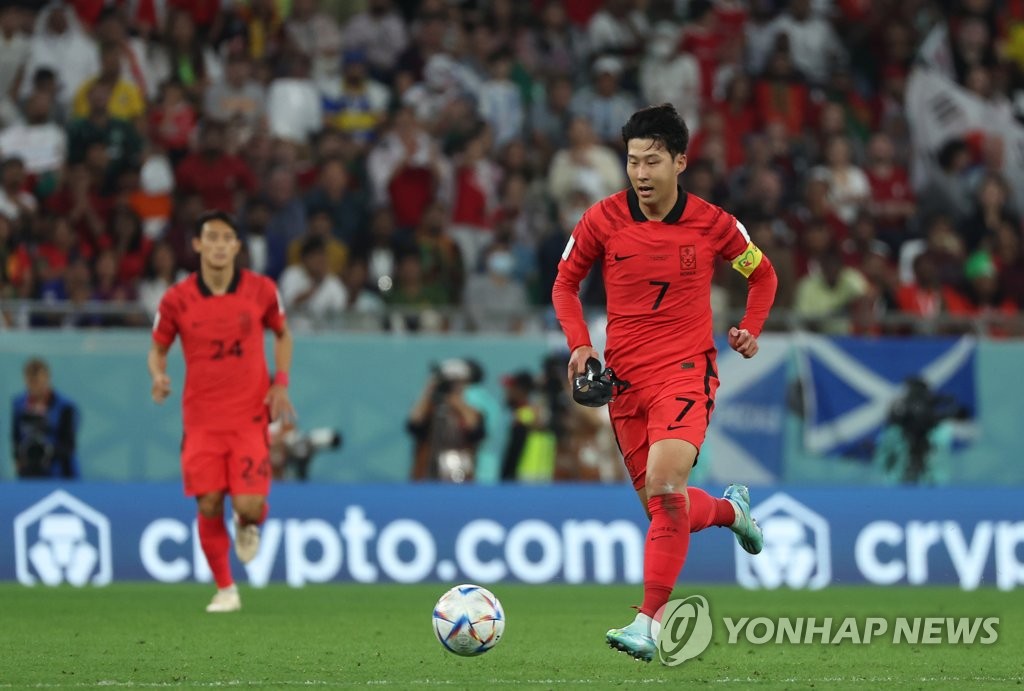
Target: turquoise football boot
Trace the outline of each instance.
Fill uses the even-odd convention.
[[[764,544],[763,534],[755,519],[751,517],[749,491],[746,486],[739,484],[730,484],[724,494],[724,498],[728,500],[733,504],[736,514],[736,519],[731,527],[740,545],[746,552],[756,555],[762,551]]]
[[[610,647],[626,653],[638,660],[649,662],[654,658],[657,648],[657,643],[651,635],[650,624],[638,618],[625,627],[609,630],[606,634],[606,639]]]

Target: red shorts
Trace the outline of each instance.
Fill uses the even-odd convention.
[[[267,426],[243,425],[234,430],[213,430],[201,429],[187,430],[182,439],[181,462],[185,492],[187,496],[196,496],[212,492],[225,492],[233,496],[246,494],[266,496],[269,492],[271,475]]]
[[[696,360],[693,368],[677,372],[663,382],[627,389],[610,404],[610,416],[614,432],[628,472],[635,488],[640,490],[644,485],[649,451],[652,444],[663,439],[676,439],[688,441],[699,450],[705,438],[719,382],[713,358],[709,355],[702,361]]]

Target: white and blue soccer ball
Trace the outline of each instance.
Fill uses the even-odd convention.
[[[461,656],[476,656],[484,653],[496,646],[501,639],[505,628],[505,616],[501,603],[489,590],[474,584],[463,584],[454,587],[441,596],[433,609],[432,624],[436,638],[446,650]]]

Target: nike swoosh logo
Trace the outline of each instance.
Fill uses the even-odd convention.
[[[614,257],[615,261],[621,261],[629,259],[638,256],[638,254],[628,255],[621,255],[615,254]]]
[[[687,427],[687,425],[668,425],[666,429],[670,431]]]

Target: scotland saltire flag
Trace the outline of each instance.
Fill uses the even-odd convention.
[[[905,393],[905,383],[908,378],[921,377],[935,393],[953,398],[964,419],[954,425],[955,447],[963,447],[973,438],[977,398],[975,368],[977,346],[974,338],[896,339],[869,340],[802,335],[798,339],[798,360],[804,398],[805,422],[804,443],[809,452],[820,455],[870,456],[876,438],[886,422],[893,403]]]
[[[784,432],[786,409],[787,377],[791,359],[791,349],[786,339],[767,335],[759,338],[759,351],[756,357],[746,360],[730,349],[724,338],[719,342],[718,366],[721,382],[705,443],[701,450],[701,464],[698,468],[708,482],[740,482],[748,484],[769,484],[783,480]]]

